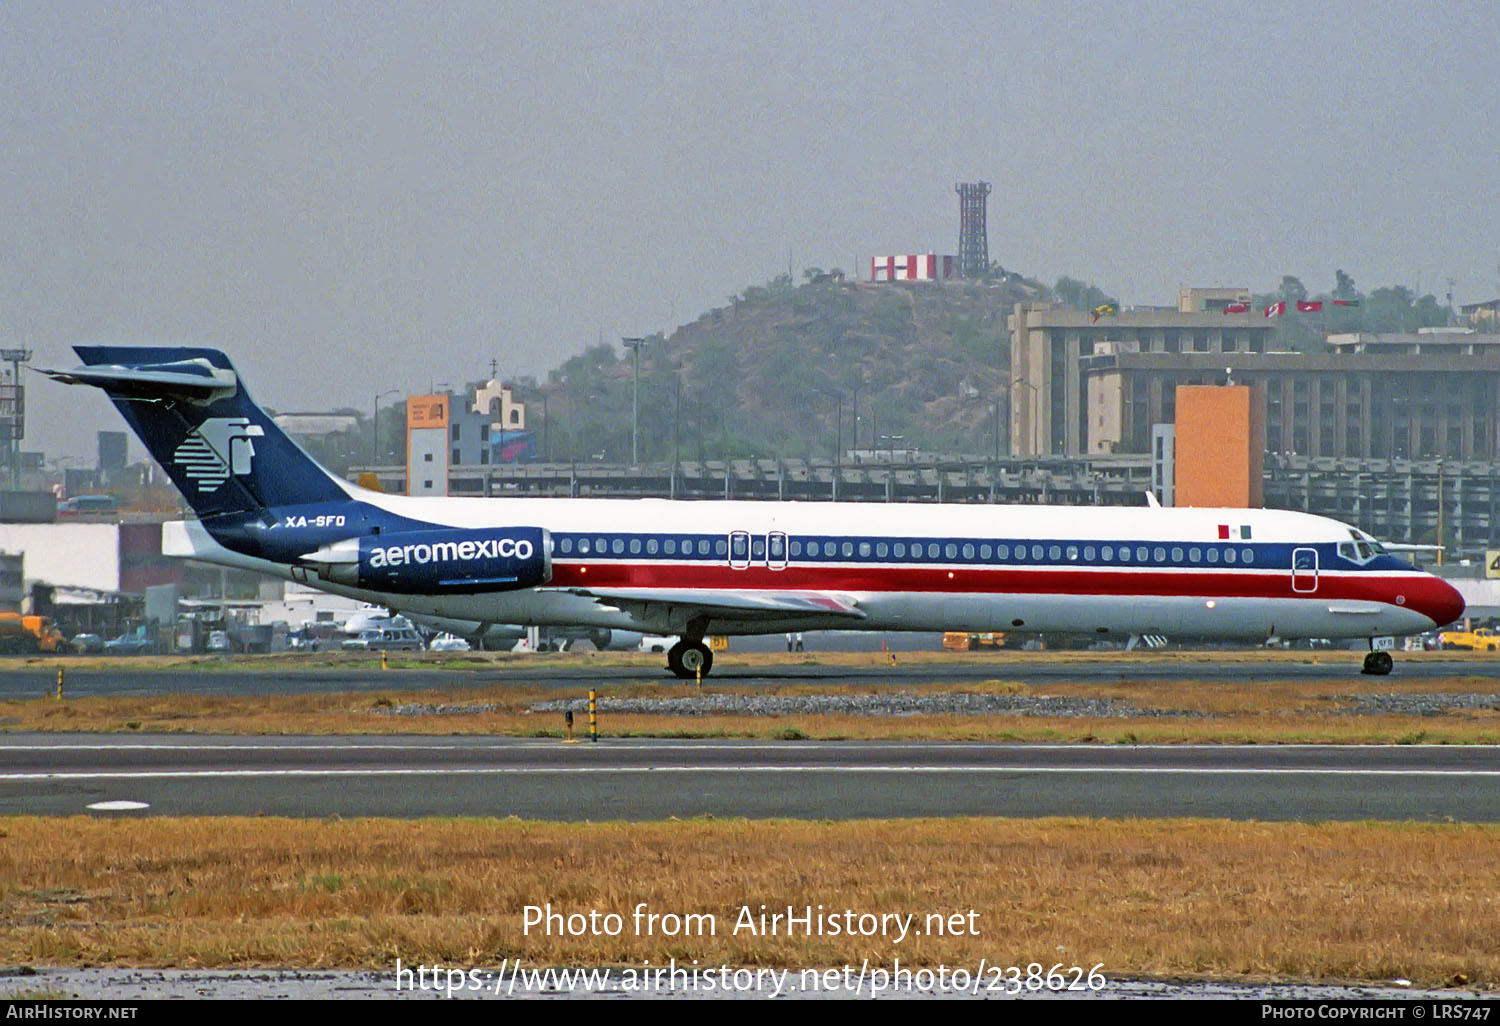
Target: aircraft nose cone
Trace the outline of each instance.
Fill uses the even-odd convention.
[[[1463,615],[1466,604],[1460,593],[1446,581],[1436,577],[1428,576],[1414,587],[1406,586],[1406,605],[1432,620],[1437,627],[1441,627],[1458,619]]]

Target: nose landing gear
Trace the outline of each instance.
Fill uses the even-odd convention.
[[[1383,676],[1389,674],[1393,667],[1393,659],[1388,651],[1379,650],[1369,652],[1365,657],[1361,674]]]

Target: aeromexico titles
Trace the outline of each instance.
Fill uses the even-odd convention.
[[[44,372],[61,381],[103,388],[194,509],[199,519],[165,525],[164,552],[277,575],[411,614],[467,623],[610,628],[681,636],[667,663],[679,677],[707,673],[713,660],[705,636],[834,629],[1087,632],[1111,639],[1144,633],[1215,639],[1370,638],[1365,672],[1389,672],[1394,637],[1427,631],[1460,617],[1465,604],[1451,585],[1390,555],[1364,533],[1333,520],[1298,512],[1261,510],[578,499],[409,497],[369,491],[338,479],[315,463],[253,402],[225,354],[211,349],[83,346],[78,369]]]

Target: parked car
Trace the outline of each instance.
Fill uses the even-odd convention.
[[[136,631],[123,634],[105,643],[105,650],[107,654],[126,655],[135,655],[153,653],[156,648],[155,641],[142,631]]]
[[[99,635],[90,633],[80,633],[72,638],[69,643],[70,650],[78,654],[99,654],[105,652],[105,641]]]
[[[467,640],[449,633],[440,633],[428,645],[428,651],[471,651],[471,645]]]
[[[676,635],[643,635],[639,644],[639,651],[645,652],[658,653],[666,652],[681,639]]]
[[[343,649],[352,650],[422,651],[424,646],[421,638],[413,628],[392,628],[372,628],[361,631],[356,637],[345,640],[342,644]]]

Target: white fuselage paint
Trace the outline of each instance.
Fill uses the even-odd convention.
[[[1108,632],[1109,636],[1152,633],[1209,638],[1364,637],[1418,633],[1434,626],[1432,619],[1402,604],[1401,583],[1427,577],[1416,570],[1323,569],[1298,590],[1289,566],[1071,566],[1054,560],[1003,567],[1008,571],[1071,575],[1083,588],[1009,591],[979,584],[944,592],[940,580],[982,577],[996,567],[944,562],[920,567],[930,578],[919,591],[878,585],[884,566],[877,561],[807,562],[792,556],[765,592],[810,591],[836,595],[865,614],[865,619],[801,614],[782,620],[715,615],[708,630],[714,633],[741,634],[820,629]],[[774,532],[791,539],[833,535],[858,538],[1041,539],[1071,545],[1219,546],[1256,545],[1329,545],[1350,540],[1349,527],[1325,518],[1290,511],[1037,506],[828,504],[584,499],[457,499],[384,495],[348,487],[353,498],[435,526],[468,529],[525,526],[545,528],[552,535],[610,533],[729,535],[738,531],[762,539]],[[554,541],[552,586],[464,595],[398,595],[309,580],[324,590],[414,613],[486,623],[600,627],[677,634],[690,613],[667,602],[634,615],[569,590],[614,572],[631,560],[559,552]],[[289,567],[235,554],[219,545],[195,522],[168,526],[163,551],[287,577]],[[725,555],[693,556],[651,566],[658,577],[670,573],[673,592],[707,587],[741,589]],[[1388,580],[1377,601],[1340,593],[1358,577],[1364,585]],[[1113,580],[1109,588],[1087,587],[1090,575],[1107,572]],[[1251,594],[1227,594],[1222,586],[1231,576]],[[1176,594],[1161,594],[1159,575],[1171,575]],[[751,570],[781,570],[760,557]],[[1189,582],[1196,577],[1217,582],[1196,590]],[[857,572],[861,587],[843,586]],[[1224,540],[1225,524],[1234,531],[1234,540]]]

